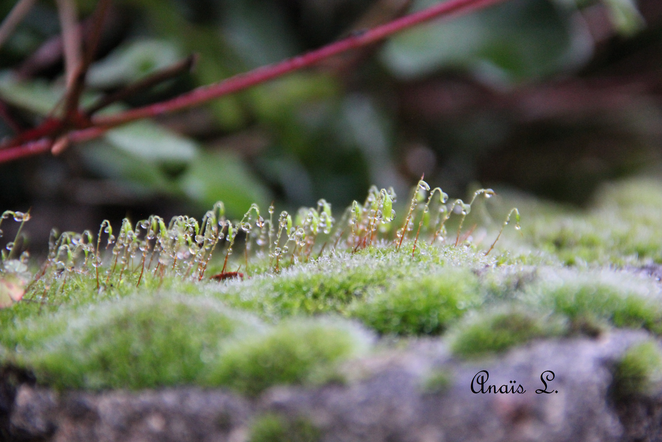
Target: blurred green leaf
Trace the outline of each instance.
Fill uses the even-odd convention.
[[[99,139],[84,144],[79,151],[81,156],[89,168],[102,177],[123,181],[124,186],[130,185],[135,193],[150,194],[160,193],[165,194],[178,194],[179,190],[176,185],[156,163],[145,161],[111,143],[106,139]]]
[[[300,106],[312,101],[317,101],[331,98],[339,94],[340,88],[336,80],[332,77],[325,75],[308,72],[298,72],[265,84],[254,87],[250,90],[252,102],[260,119],[275,120],[283,119],[283,113],[290,113],[296,111]]]
[[[111,130],[106,135],[108,142],[140,160],[156,163],[168,164],[177,163],[189,163],[196,155],[198,150],[195,143],[189,139],[176,134],[148,120],[143,120]]]
[[[105,88],[116,87],[133,82],[153,72],[171,65],[182,59],[185,55],[175,44],[161,40],[149,39],[142,39],[125,43],[116,49],[104,59],[91,66],[86,78],[88,85],[98,88]]]
[[[636,3],[632,0],[603,0],[609,10],[611,20],[617,30],[623,35],[630,36],[634,34],[645,26],[644,20],[637,8]]]
[[[223,33],[226,37],[227,41],[246,63],[247,67],[258,67],[263,65],[277,62],[297,54],[301,49],[297,44],[290,27],[283,14],[282,9],[273,3],[251,0],[253,1],[239,1],[229,2],[223,23]]]
[[[307,170],[298,159],[288,152],[278,152],[278,154],[273,153],[262,155],[256,162],[261,174],[265,176],[267,180],[278,185],[282,190],[286,200],[295,206],[301,206],[310,205],[315,201],[313,191],[312,180]]]
[[[226,209],[230,216],[240,216],[249,208],[252,203],[256,203],[261,207],[266,207],[268,203],[268,194],[264,187],[260,184],[258,179],[249,172],[241,160],[232,154],[224,153],[200,153],[189,166],[184,175],[180,177],[179,184],[180,188],[189,198],[203,207],[210,208],[216,201],[223,201]]]
[[[14,74],[8,71],[2,71],[0,74],[0,95],[4,101],[20,109],[26,110],[41,116],[53,115],[53,110],[60,102],[65,92],[64,85],[58,82],[49,83],[43,80],[38,79],[27,81],[19,81]],[[84,94],[81,98],[81,104],[83,107],[90,104],[98,96],[95,94]]]
[[[244,70],[239,58],[225,39],[220,31],[221,26],[194,25],[186,20],[174,2],[158,0],[132,0],[132,2],[148,10],[150,18],[154,24],[154,31],[158,32],[162,38],[167,38],[180,43],[186,52],[199,54],[200,58],[193,73],[199,85],[206,85],[220,81]],[[236,130],[245,124],[246,117],[239,95],[229,95],[219,99],[213,100],[205,106],[211,108],[221,126],[227,130]]]
[[[546,0],[515,0],[443,23],[434,22],[396,36],[387,43],[382,54],[382,60],[393,73],[402,78],[412,78],[426,75],[443,68],[455,68],[468,69],[488,80],[502,84],[532,79],[552,74],[585,60],[591,54],[591,43],[585,28],[577,21],[569,20],[572,11],[558,7]],[[414,8],[419,10],[440,2],[433,0],[418,0]]]
[[[4,101],[19,108],[44,116],[48,115],[64,94],[64,88],[52,85],[42,80],[38,80],[27,82],[19,82],[13,74],[8,71],[5,71],[0,74],[0,94]]]

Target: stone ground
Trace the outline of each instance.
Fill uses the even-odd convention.
[[[222,389],[174,388],[157,391],[57,392],[34,385],[29,376],[6,368],[0,382],[0,440],[70,442],[87,441],[159,442],[276,440],[337,442],[344,441],[434,442],[439,441],[662,441],[662,389],[654,387],[644,394],[615,400],[612,391],[612,375],[615,364],[629,347],[650,338],[646,332],[614,330],[599,337],[538,341],[493,358],[466,362],[453,358],[442,340],[418,340],[399,350],[389,350],[346,366],[347,383],[317,387],[280,387],[269,390],[257,398],[245,398]],[[472,378],[482,370],[490,372],[487,384],[505,385],[502,390],[526,390],[522,393],[472,393]],[[259,439],[255,428],[266,415],[282,423],[281,438]],[[544,388],[541,377],[548,369],[554,373],[554,379],[548,381],[547,393],[535,393]]]

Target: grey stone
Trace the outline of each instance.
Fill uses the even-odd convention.
[[[606,333],[597,339],[583,338],[539,341],[487,359],[464,361],[451,356],[442,339],[416,340],[404,349],[383,351],[371,357],[353,362],[344,367],[348,383],[311,387],[274,387],[255,399],[248,399],[222,389],[174,388],[157,391],[56,392],[27,383],[16,386],[10,406],[9,428],[4,429],[10,440],[41,440],[62,442],[95,441],[179,441],[245,441],[249,439],[252,421],[263,414],[274,414],[292,422],[304,420],[315,428],[322,442],[376,441],[428,442],[437,441],[543,441],[662,441],[662,393],[654,391],[616,401],[611,395],[612,373],[616,363],[630,346],[651,338],[645,331],[619,331]],[[472,380],[482,369],[490,373],[487,383],[507,391],[526,391],[522,393],[475,393],[471,391]],[[438,385],[431,381],[441,372],[449,381]],[[547,374],[548,393],[543,393],[542,374]]]

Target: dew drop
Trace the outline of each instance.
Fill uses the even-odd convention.
[[[14,213],[14,220],[17,222],[29,221],[30,217],[29,213],[18,212],[18,211]]]
[[[174,261],[174,257],[172,254],[168,253],[161,253],[159,257],[159,263],[166,266],[170,266],[173,262]]]

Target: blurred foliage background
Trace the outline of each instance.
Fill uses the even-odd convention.
[[[239,216],[255,201],[265,208],[272,200],[285,209],[313,205],[323,196],[339,210],[354,199],[363,200],[370,184],[394,187],[404,202],[408,189],[424,172],[426,181],[460,197],[472,186],[508,186],[576,204],[585,203],[599,182],[637,171],[657,172],[662,142],[662,3],[658,0],[510,0],[504,4],[448,21],[434,22],[401,34],[380,44],[331,59],[318,66],[190,110],[117,128],[98,140],[75,146],[56,158],[48,155],[0,165],[0,209],[32,210],[33,220],[27,224],[34,247],[45,246],[50,228],[79,231],[96,228],[102,219],[142,219],[153,213],[166,217],[182,213],[198,216],[222,199],[232,216]],[[134,95],[118,108],[154,103],[209,83],[322,46],[356,30],[380,24],[409,11],[423,9],[439,0],[116,0],[104,26],[99,54],[89,73],[86,99],[112,91],[196,52],[200,58],[195,70],[147,92]],[[39,1],[0,50],[0,95],[25,127],[35,126],[54,107],[64,90],[62,50],[57,9],[54,1]],[[85,37],[96,1],[78,0],[82,32]],[[5,17],[16,2],[0,0],[0,17]],[[13,136],[12,129],[0,121],[0,138]]]

